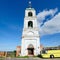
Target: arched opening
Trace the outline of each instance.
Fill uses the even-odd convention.
[[[32,44],[30,44],[27,49],[28,51],[28,55],[34,55],[34,48]]]
[[[31,21],[28,22],[28,27],[34,28],[33,27],[33,22]]]
[[[31,17],[33,16],[32,12],[28,12],[28,16]]]

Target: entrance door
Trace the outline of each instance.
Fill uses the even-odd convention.
[[[28,52],[28,55],[34,55],[34,48],[32,44],[29,44],[28,49],[27,47]]]
[[[34,55],[34,48],[28,48],[28,55]]]

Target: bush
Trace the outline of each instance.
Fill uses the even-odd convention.
[[[41,53],[40,55],[38,55],[39,58],[43,58],[42,57]]]

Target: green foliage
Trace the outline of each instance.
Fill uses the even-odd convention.
[[[42,58],[42,55],[41,54],[36,57]]]
[[[7,57],[16,57],[16,51],[15,50],[13,51],[8,52]]]

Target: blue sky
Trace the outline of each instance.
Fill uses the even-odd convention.
[[[0,51],[15,50],[16,48],[16,46],[21,45],[21,36],[23,27],[24,19],[25,10],[28,6],[28,2],[29,0],[0,0]],[[30,0],[32,2],[32,6],[36,11],[37,16],[40,30],[40,41],[43,46],[56,46],[60,45],[60,22],[59,24],[60,20],[59,22],[60,16],[59,18],[60,14],[60,0]]]

